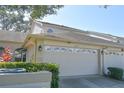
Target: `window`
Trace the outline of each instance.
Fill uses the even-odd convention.
[[[66,52],[79,53],[79,52],[82,53],[89,53],[96,54],[97,52],[97,50],[90,49],[86,49],[76,48],[65,47],[55,46],[45,46],[45,51],[59,52]]]

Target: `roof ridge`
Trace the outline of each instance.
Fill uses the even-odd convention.
[[[91,32],[89,33],[94,33],[98,34],[105,35],[112,37],[121,37],[119,36],[118,36],[106,33],[93,31],[85,30],[80,29],[67,26],[59,24],[47,22],[39,21],[37,22],[48,24],[62,27],[71,29],[76,30],[82,32],[87,33]],[[122,38],[124,38],[123,36]]]

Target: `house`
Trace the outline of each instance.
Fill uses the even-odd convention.
[[[83,75],[88,75],[97,74],[101,75],[109,73],[108,72],[107,67],[119,67],[124,68],[124,38],[111,35],[107,34],[94,32],[86,31],[81,30],[61,25],[58,25],[50,23],[37,21],[33,21],[31,29],[25,36],[24,34],[19,36],[15,35],[18,37],[13,36],[15,41],[10,43],[17,47],[15,47],[15,49],[21,47],[25,48],[27,49],[26,54],[26,62],[36,62],[57,63],[60,67],[60,76],[64,76]],[[18,46],[16,46],[18,40]],[[0,45],[2,45],[2,42],[0,42]]]
[[[1,58],[1,54],[4,48],[9,48],[10,49],[10,53],[11,51],[14,55],[16,51],[16,49],[17,49],[21,47],[25,39],[26,35],[23,33],[18,32],[6,31],[0,31],[0,56]],[[15,58],[13,58],[12,60],[13,62]]]
[[[22,45],[24,41],[26,35],[24,35],[24,33],[17,32],[7,31],[0,31],[0,47],[9,47],[13,53],[16,48],[20,48]]]

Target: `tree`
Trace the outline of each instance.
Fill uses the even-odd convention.
[[[102,5],[98,6],[106,9],[111,5]]]
[[[35,5],[37,6],[33,5],[26,5],[28,6],[22,5],[11,5],[5,6],[7,5],[1,5],[0,8],[0,30],[18,31],[25,32],[29,29],[30,25],[30,21],[32,21],[29,19],[42,19],[46,16],[48,15],[57,14],[57,10],[58,10],[64,6],[60,5]]]

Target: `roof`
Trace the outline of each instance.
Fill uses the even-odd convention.
[[[94,44],[108,46],[123,47],[124,49],[124,43],[119,42],[120,38],[122,39],[120,40],[124,40],[124,38],[122,37],[118,38],[120,37],[108,34],[96,32],[90,31],[86,31],[78,29],[72,28],[73,27],[69,27],[62,25],[54,24],[52,23],[42,22],[42,24],[47,25],[52,25],[62,29],[68,30],[65,32],[63,30],[63,34],[62,32],[59,36],[59,34],[54,34],[56,33],[49,35],[46,36],[51,37],[55,37],[59,39],[59,38],[64,39],[65,39],[77,42],[84,43],[88,42],[92,44]]]
[[[91,34],[97,36],[107,38],[112,40],[116,40],[118,37],[119,36],[115,36],[110,34],[100,33],[101,32],[88,31],[83,30],[70,27],[69,27],[62,25],[51,23],[38,21],[39,23],[47,25],[53,25],[57,27],[65,29],[71,31],[81,32],[82,34],[91,35]]]
[[[41,29],[43,27],[41,26],[53,27],[59,29],[61,29],[61,31],[57,30],[53,33],[37,34],[32,34],[32,32],[28,32],[28,36],[27,37],[27,33],[18,32],[6,31],[0,31],[0,41],[8,42],[9,40],[9,42],[26,43],[27,39],[32,36],[34,36],[36,38],[44,38],[58,40],[72,42],[81,43],[85,43],[98,45],[105,46],[115,47],[124,48],[124,38],[122,37],[115,36],[108,34],[101,33],[97,32],[90,31],[86,31],[65,26],[51,23],[35,21],[33,24],[33,27],[35,22],[37,26],[38,25]]]
[[[9,42],[14,42],[23,43],[26,36],[25,34],[21,32],[17,32],[7,31],[0,31],[0,41]]]

